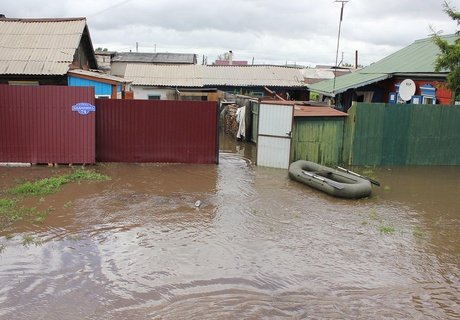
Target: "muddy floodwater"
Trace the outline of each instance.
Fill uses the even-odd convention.
[[[27,205],[50,211],[41,223],[27,221],[15,223],[0,232],[0,319],[283,319],[460,319],[460,167],[408,167],[372,168],[382,186],[373,188],[372,198],[359,200],[339,200],[290,180],[286,171],[254,166],[254,146],[223,138],[219,165],[153,164],[100,164],[91,168],[112,178],[108,181],[66,184],[58,193],[28,199]],[[5,190],[19,182],[69,172],[69,167],[32,167],[28,168],[0,168],[0,189]]]

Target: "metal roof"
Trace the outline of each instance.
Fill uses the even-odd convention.
[[[124,62],[147,63],[173,64],[196,64],[196,54],[172,53],[149,53],[127,52],[116,53],[111,62]]]
[[[348,114],[332,108],[331,107],[307,106],[296,105],[294,108],[294,117],[346,117],[349,115]]]
[[[78,77],[79,76],[88,77],[102,80],[103,81],[122,83],[129,83],[132,81],[123,78],[110,75],[96,71],[91,71],[79,69],[72,69],[74,70],[69,70],[68,74],[73,75]]]
[[[300,87],[304,86],[304,79],[301,69],[281,66],[219,66],[197,65],[163,65],[132,63],[128,63],[126,67],[124,77],[133,81],[133,85],[160,86],[195,87],[216,86],[258,86],[281,87]]]
[[[294,106],[294,117],[345,117],[349,115],[344,112],[334,109],[325,104],[312,101],[292,101],[270,100],[262,100],[259,104],[280,105],[284,105],[288,106],[290,105]]]
[[[124,78],[131,80],[133,85],[162,86],[195,87],[203,87],[204,85],[203,79],[204,71],[203,70],[205,66],[201,65],[160,65],[137,63],[128,63],[125,71]]]
[[[69,69],[69,65],[73,62],[75,52],[79,45],[86,26],[86,18],[58,19],[10,19],[2,18],[0,21],[0,74],[56,75],[65,75]]]
[[[396,74],[410,74],[414,75],[419,74],[430,74],[434,75],[447,74],[446,72],[435,72],[435,60],[440,52],[439,49],[430,37],[416,41],[410,45],[398,51],[367,67],[353,73],[337,77],[335,80],[335,88],[334,85],[334,80],[328,80],[309,85],[309,90],[332,96],[336,94],[341,93],[353,88],[357,88],[389,78]],[[456,39],[455,35],[441,36],[451,44]]]

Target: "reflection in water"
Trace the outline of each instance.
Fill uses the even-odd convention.
[[[459,190],[460,168],[379,168],[375,171],[384,187],[375,190],[371,199],[351,200],[336,199],[288,179],[287,171],[253,166],[253,145],[232,142],[224,141],[219,165],[135,164],[109,164],[97,166],[97,170],[112,177],[111,181],[67,186],[59,193],[45,198],[41,206],[52,205],[55,209],[42,225],[17,224],[14,230],[1,234],[0,242],[6,246],[0,257],[0,319],[152,319],[279,318],[390,319],[425,318],[446,319],[460,317],[460,218],[454,202]],[[32,235],[42,241],[26,245],[23,241],[25,235]],[[32,168],[21,168],[17,175],[33,176]],[[11,174],[7,169],[0,169],[0,174]],[[203,202],[201,206],[195,207],[196,200]]]

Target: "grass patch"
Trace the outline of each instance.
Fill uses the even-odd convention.
[[[396,232],[394,231],[396,231],[394,227],[390,226],[383,226],[383,225],[379,227],[379,231],[384,234],[392,234]]]
[[[417,227],[415,228],[414,228],[412,233],[414,237],[419,238],[421,238],[425,236],[425,233],[421,228]]]
[[[0,199],[0,214],[4,214],[8,212],[13,208],[15,207],[16,203],[16,201],[12,199]]]
[[[91,170],[78,169],[69,174],[53,177],[43,179],[32,182],[26,182],[19,185],[9,190],[10,193],[16,195],[32,196],[45,195],[51,194],[56,192],[64,185],[71,182],[92,181],[100,181],[109,180],[109,177],[95,172]]]
[[[44,211],[39,211],[35,208],[20,207],[17,202],[27,196],[42,196],[58,192],[63,185],[74,182],[80,183],[82,181],[98,181],[111,180],[108,176],[100,174],[92,170],[78,169],[67,174],[43,179],[32,182],[24,182],[8,190],[9,197],[16,196],[12,199],[8,198],[0,198],[0,230],[5,227],[14,222],[23,220],[27,218],[36,223],[42,223],[54,208],[49,208]],[[45,198],[40,197],[38,202],[45,202]],[[64,206],[71,206],[73,202],[69,202]]]
[[[22,238],[22,245],[26,247],[28,247],[32,245],[38,246],[42,244],[42,242],[40,239],[36,238],[31,235],[24,235]]]

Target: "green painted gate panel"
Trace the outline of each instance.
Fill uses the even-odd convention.
[[[343,141],[344,118],[340,117],[295,117],[292,136],[291,161],[295,161],[301,159],[329,165],[334,165],[341,162]]]
[[[384,112],[383,123],[384,121],[383,132],[381,163],[387,165],[402,165],[406,163],[407,152],[408,148],[408,135],[411,118],[412,108],[407,108],[408,105],[400,104],[389,107],[384,106]]]
[[[356,111],[353,144],[353,152],[352,159],[354,164],[360,163],[361,164],[377,164],[382,157],[383,151],[384,116],[385,108],[385,104],[375,104],[368,108],[358,107]]]
[[[423,105],[401,104],[370,104],[358,103],[349,110],[349,118],[346,123],[344,138],[343,158],[344,162],[350,165],[460,165],[460,106]]]

